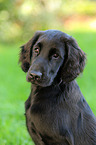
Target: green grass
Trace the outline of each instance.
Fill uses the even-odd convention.
[[[20,50],[15,48],[20,46],[0,45],[0,117],[0,145],[32,145],[31,139],[30,138],[27,132],[25,124],[24,109],[24,103],[28,96],[29,95],[30,87],[29,83],[26,82],[26,78],[24,73],[21,70],[18,64],[19,51]]]
[[[28,96],[30,91],[30,84],[26,82],[26,74],[24,74],[21,70],[19,64],[18,66],[19,50],[19,45],[12,45],[0,44],[0,117],[0,145],[32,145],[32,142],[26,128],[25,122],[24,111],[24,103]],[[70,34],[75,37],[78,42],[79,46],[86,52],[87,56],[87,62],[83,75],[80,76],[77,80],[83,94],[92,109],[96,116],[96,33],[92,32],[88,33],[89,32],[83,33],[76,32]]]

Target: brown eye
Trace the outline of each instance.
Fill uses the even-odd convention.
[[[35,48],[34,51],[37,55],[38,55],[40,51],[39,48]]]
[[[53,58],[56,59],[60,58],[59,57],[59,54],[55,53],[54,55],[53,53]]]

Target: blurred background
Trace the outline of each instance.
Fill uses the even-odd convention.
[[[95,115],[96,115],[96,0],[55,0],[0,0],[0,145],[33,145],[27,131],[25,124],[24,109],[24,103],[28,97],[30,90],[30,84],[26,82],[26,73],[22,72],[19,64],[18,63],[20,49],[19,47],[23,44],[27,42],[33,35],[35,31],[39,30],[56,29],[60,30],[73,36],[77,41],[82,50],[86,53],[87,57],[87,61],[85,69],[82,75],[78,77],[77,81],[83,94]]]

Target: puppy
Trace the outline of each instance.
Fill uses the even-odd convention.
[[[27,81],[32,84],[31,88],[31,92],[29,98],[25,103],[26,119],[26,123],[28,131],[32,139],[36,145],[96,145],[96,119],[89,106],[85,100],[75,80],[76,77],[83,71],[85,64],[86,58],[85,54],[79,47],[75,39],[68,35],[60,31],[56,30],[48,30],[46,31],[37,31],[31,40],[21,47],[21,52],[20,57],[21,67],[24,72],[27,72]]]

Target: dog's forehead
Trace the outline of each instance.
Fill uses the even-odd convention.
[[[57,40],[55,39],[61,40],[62,38],[65,39],[70,39],[70,35],[67,34],[61,31],[57,30],[46,30],[48,31],[44,31],[44,36],[48,38],[50,41],[50,39],[54,39]]]
[[[55,42],[58,38],[59,42],[61,37],[62,37],[62,32],[61,31],[49,30],[50,31],[45,31],[45,33],[41,36],[44,38],[50,41],[52,40],[53,41],[54,40]]]
[[[54,31],[50,32],[52,31],[48,31],[46,32],[45,30],[45,33],[39,37],[38,41],[36,42],[39,43],[43,43],[41,44],[53,47],[59,47],[64,45],[64,43],[61,38],[64,37],[61,35],[63,34],[57,31]]]

